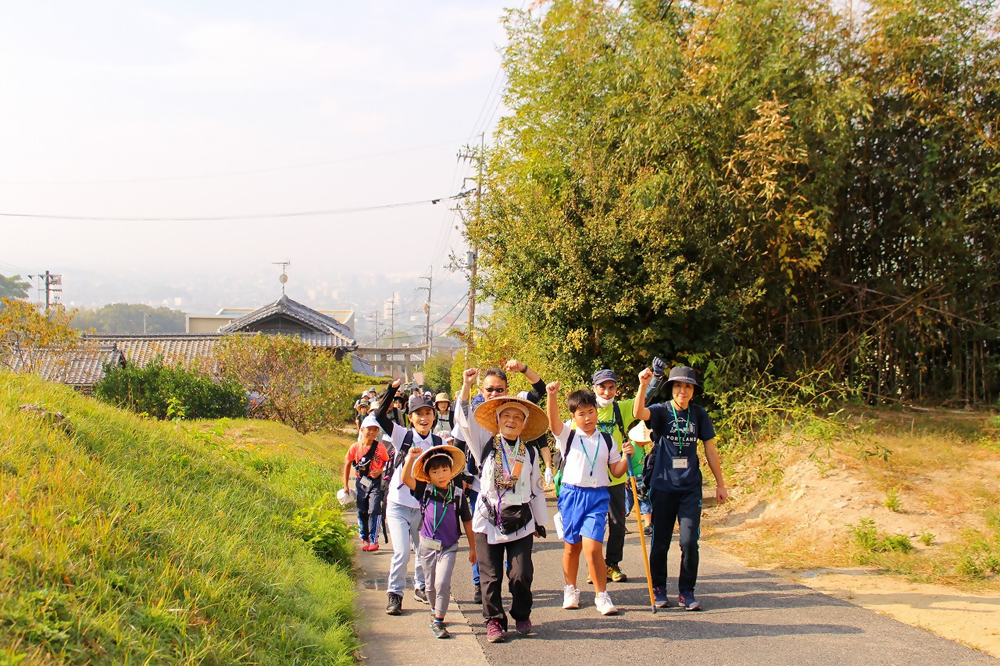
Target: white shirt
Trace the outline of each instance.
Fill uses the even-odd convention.
[[[605,487],[610,485],[609,465],[619,462],[622,458],[617,446],[612,446],[609,457],[609,449],[605,440],[597,428],[589,437],[576,428],[572,443],[567,454],[567,444],[571,431],[572,421],[565,421],[560,435],[556,437],[558,448],[565,461],[562,482],[582,487]]]
[[[411,491],[402,481],[401,477],[404,464],[400,464],[394,471],[389,485],[387,501],[393,503],[411,508],[420,509],[420,501],[414,497]],[[391,435],[393,448],[398,452],[407,433],[407,429],[393,422],[393,429]],[[421,437],[414,429],[412,446],[426,449],[433,446],[433,433],[429,433],[426,438]]]
[[[457,423],[457,417],[456,422],[450,434],[451,438],[454,440],[464,441],[464,436]],[[471,485],[472,491],[478,494],[481,489],[480,477],[477,475],[473,477]],[[474,505],[469,509],[475,510]]]
[[[460,401],[456,410],[456,420],[462,439],[466,442],[480,469],[480,493],[473,511],[473,532],[486,534],[488,543],[492,545],[518,540],[534,532],[537,524],[545,526],[549,517],[545,499],[543,477],[540,469],[539,455],[536,450],[533,462],[531,452],[526,451],[522,472],[515,487],[501,497],[493,481],[493,456],[483,463],[483,450],[494,434],[481,427],[469,413],[469,403]],[[505,534],[489,518],[489,513],[486,505],[487,501],[499,511],[506,507],[526,503],[530,504],[533,518],[520,530],[512,534]],[[503,442],[503,438],[499,436],[498,441]]]

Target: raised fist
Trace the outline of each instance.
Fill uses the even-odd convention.
[[[463,381],[465,386],[470,387],[475,384],[478,378],[479,370],[476,368],[468,368],[463,373]]]
[[[511,359],[506,362],[505,368],[507,372],[521,372],[526,366],[519,361],[515,359]]]
[[[400,379],[396,379],[391,383],[391,387],[394,388],[398,389],[401,385],[402,380]]]
[[[654,376],[653,371],[648,368],[644,368],[640,373],[638,378],[641,386],[648,387],[652,380]]]
[[[560,388],[560,384],[557,380],[546,385],[546,390],[547,394],[551,396],[557,394]]]
[[[407,456],[410,458],[415,460],[423,451],[422,447],[414,446],[409,449]]]

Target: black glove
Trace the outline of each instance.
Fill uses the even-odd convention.
[[[539,537],[544,538],[546,538],[547,534],[546,533],[546,528],[542,525],[540,525],[536,524],[536,533]]]
[[[654,377],[658,379],[662,379],[667,367],[665,361],[664,361],[658,357],[654,357],[652,364],[652,370]]]

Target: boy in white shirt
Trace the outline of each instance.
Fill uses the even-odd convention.
[[[565,583],[563,609],[579,608],[580,593],[576,586],[580,556],[582,551],[595,589],[595,606],[602,615],[616,614],[617,610],[606,590],[606,563],[601,550],[608,517],[610,475],[619,477],[627,472],[627,461],[621,454],[631,455],[635,450],[630,442],[624,442],[620,453],[612,437],[598,430],[598,401],[594,392],[586,389],[572,392],[566,400],[573,419],[564,423],[559,420],[558,399],[559,381],[546,386],[548,397],[547,408],[549,423],[564,461],[562,485],[558,500],[564,535],[563,567]],[[576,429],[570,428],[575,421]]]

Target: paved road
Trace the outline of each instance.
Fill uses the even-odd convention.
[[[385,577],[391,552],[388,548],[376,554],[359,553],[363,569],[361,606],[370,623],[362,626],[362,639],[369,643],[363,652],[370,664],[510,664],[581,665],[597,659],[633,664],[937,664],[998,663],[987,655],[765,572],[749,570],[721,552],[702,546],[698,596],[706,611],[689,613],[676,608],[651,613],[638,536],[628,535],[623,569],[630,575],[629,583],[608,585],[620,615],[603,618],[594,610],[592,588],[585,586],[580,610],[562,610],[561,543],[554,539],[536,540],[533,622],[537,632],[528,638],[511,637],[506,644],[488,644],[479,606],[472,604],[473,591],[468,562],[460,557],[453,583],[454,603],[448,619],[455,638],[449,642],[434,639],[428,627],[428,607],[414,602],[410,591],[404,603],[405,617],[385,617]],[[679,555],[675,541],[670,554],[670,569],[675,587]]]

